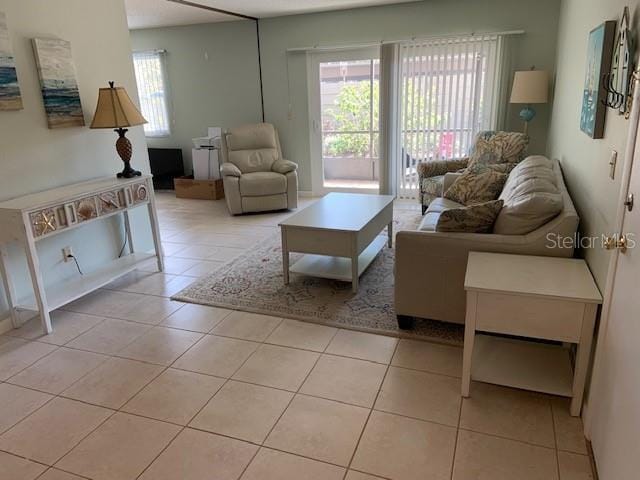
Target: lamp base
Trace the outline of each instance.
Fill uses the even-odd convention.
[[[117,178],[132,178],[137,176],[141,176],[141,172],[136,170],[131,167],[129,161],[125,161],[125,166],[122,172],[118,172],[117,174]]]
[[[130,161],[132,154],[132,145],[125,135],[128,130],[123,128],[119,128],[114,131],[118,133],[119,137],[116,143],[116,149],[125,166],[122,172],[117,173],[117,178],[132,178],[137,176],[141,176],[141,172],[133,169],[130,165]]]
[[[523,119],[524,123],[524,133],[527,134],[528,132],[528,125],[531,120],[535,117],[536,113],[534,109],[529,105],[528,105],[520,111],[519,115],[522,121]]]

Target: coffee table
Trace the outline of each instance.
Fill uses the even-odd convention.
[[[351,282],[353,291],[357,293],[359,277],[373,260],[386,243],[392,247],[393,196],[343,193],[330,193],[308,207],[289,217],[281,223],[284,283],[289,284],[289,272],[293,273]],[[305,255],[289,267],[289,252],[305,253]],[[379,235],[388,226],[388,240]]]

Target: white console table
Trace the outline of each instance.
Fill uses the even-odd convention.
[[[142,262],[156,256],[160,272],[164,270],[162,249],[151,175],[143,175],[132,179],[103,178],[75,184],[24,196],[0,203],[0,270],[14,328],[19,327],[19,310],[39,311],[44,333],[51,333],[50,312],[99,288],[134,269]],[[45,286],[36,248],[37,243],[52,236],[84,226],[92,222],[123,213],[129,254],[115,260],[101,269],[82,275],[75,276],[68,280]],[[24,246],[34,292],[25,298],[17,298],[8,263],[7,244],[16,242]],[[147,205],[155,248],[154,253],[139,253],[135,251],[129,216],[131,209]]]

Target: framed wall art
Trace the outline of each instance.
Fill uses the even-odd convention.
[[[19,110],[23,108],[22,98],[18,81],[15,61],[9,35],[6,17],[5,13],[0,12],[0,111],[5,110]]]

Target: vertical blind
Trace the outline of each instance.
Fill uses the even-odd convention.
[[[425,40],[400,44],[398,103],[400,114],[400,138],[401,150],[396,163],[397,192],[399,196],[407,198],[418,198],[417,164],[423,162],[447,158],[460,158],[467,154],[478,131],[497,128],[501,122],[502,108],[504,101],[502,79],[505,69],[504,37],[500,35],[471,35]]]
[[[135,73],[142,113],[148,123],[144,125],[145,136],[153,137],[170,135],[170,127],[168,105],[168,99],[164,51],[150,51],[134,52],[133,56]]]

